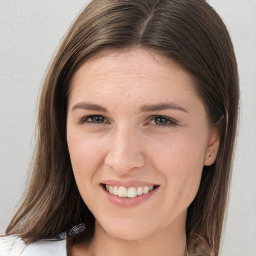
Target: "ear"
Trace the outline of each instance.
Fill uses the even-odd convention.
[[[206,151],[205,160],[205,166],[209,166],[213,164],[215,162],[217,155],[220,143],[220,139],[219,134],[218,127],[214,127],[211,129],[210,138],[209,136],[208,146]]]

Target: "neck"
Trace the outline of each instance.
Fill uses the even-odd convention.
[[[145,237],[141,239],[135,240],[125,240],[117,238],[109,234],[96,222],[94,235],[92,239],[89,243],[75,244],[72,251],[73,251],[72,256],[78,256],[82,255],[95,256],[111,255],[112,256],[128,256],[132,255],[149,256],[161,255],[168,256],[186,256],[186,242],[185,223],[186,222],[182,221],[182,226],[180,220],[178,220],[177,223],[173,223],[168,227],[162,230],[151,236]]]

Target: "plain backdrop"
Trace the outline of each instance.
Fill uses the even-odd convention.
[[[35,141],[35,134],[34,130],[35,124],[37,103],[41,82],[48,64],[57,46],[71,23],[88,1],[76,0],[55,0],[51,1],[39,0],[0,0],[0,7],[0,233],[3,233],[18,202],[26,185],[29,167]],[[233,172],[228,209],[221,250],[221,256],[256,255],[256,169],[254,163],[256,152],[256,23],[256,0],[209,0],[209,2],[221,16],[227,26],[234,44],[238,62],[241,88],[241,98],[240,121]]]

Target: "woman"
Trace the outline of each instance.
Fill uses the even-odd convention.
[[[143,255],[218,255],[222,228],[226,204],[237,121],[239,92],[236,61],[231,40],[224,24],[216,12],[203,0],[142,0],[97,0],[91,2],[79,16],[67,33],[47,73],[40,98],[38,118],[38,140],[31,179],[23,202],[7,228],[5,237],[1,239],[0,252],[6,255],[8,251],[15,255]]]

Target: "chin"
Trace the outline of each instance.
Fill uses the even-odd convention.
[[[134,221],[136,220],[121,220],[123,221],[115,222],[109,222],[105,225],[101,225],[101,226],[105,231],[107,234],[117,239],[125,240],[127,241],[140,240],[149,236],[153,234],[154,232],[151,225],[149,223]]]
[[[117,239],[128,241],[133,241],[140,240],[149,236],[150,232],[145,232],[145,230],[142,231],[144,232],[138,232],[133,229],[134,230],[128,229],[126,229],[125,232],[122,230],[109,230],[108,234]]]

